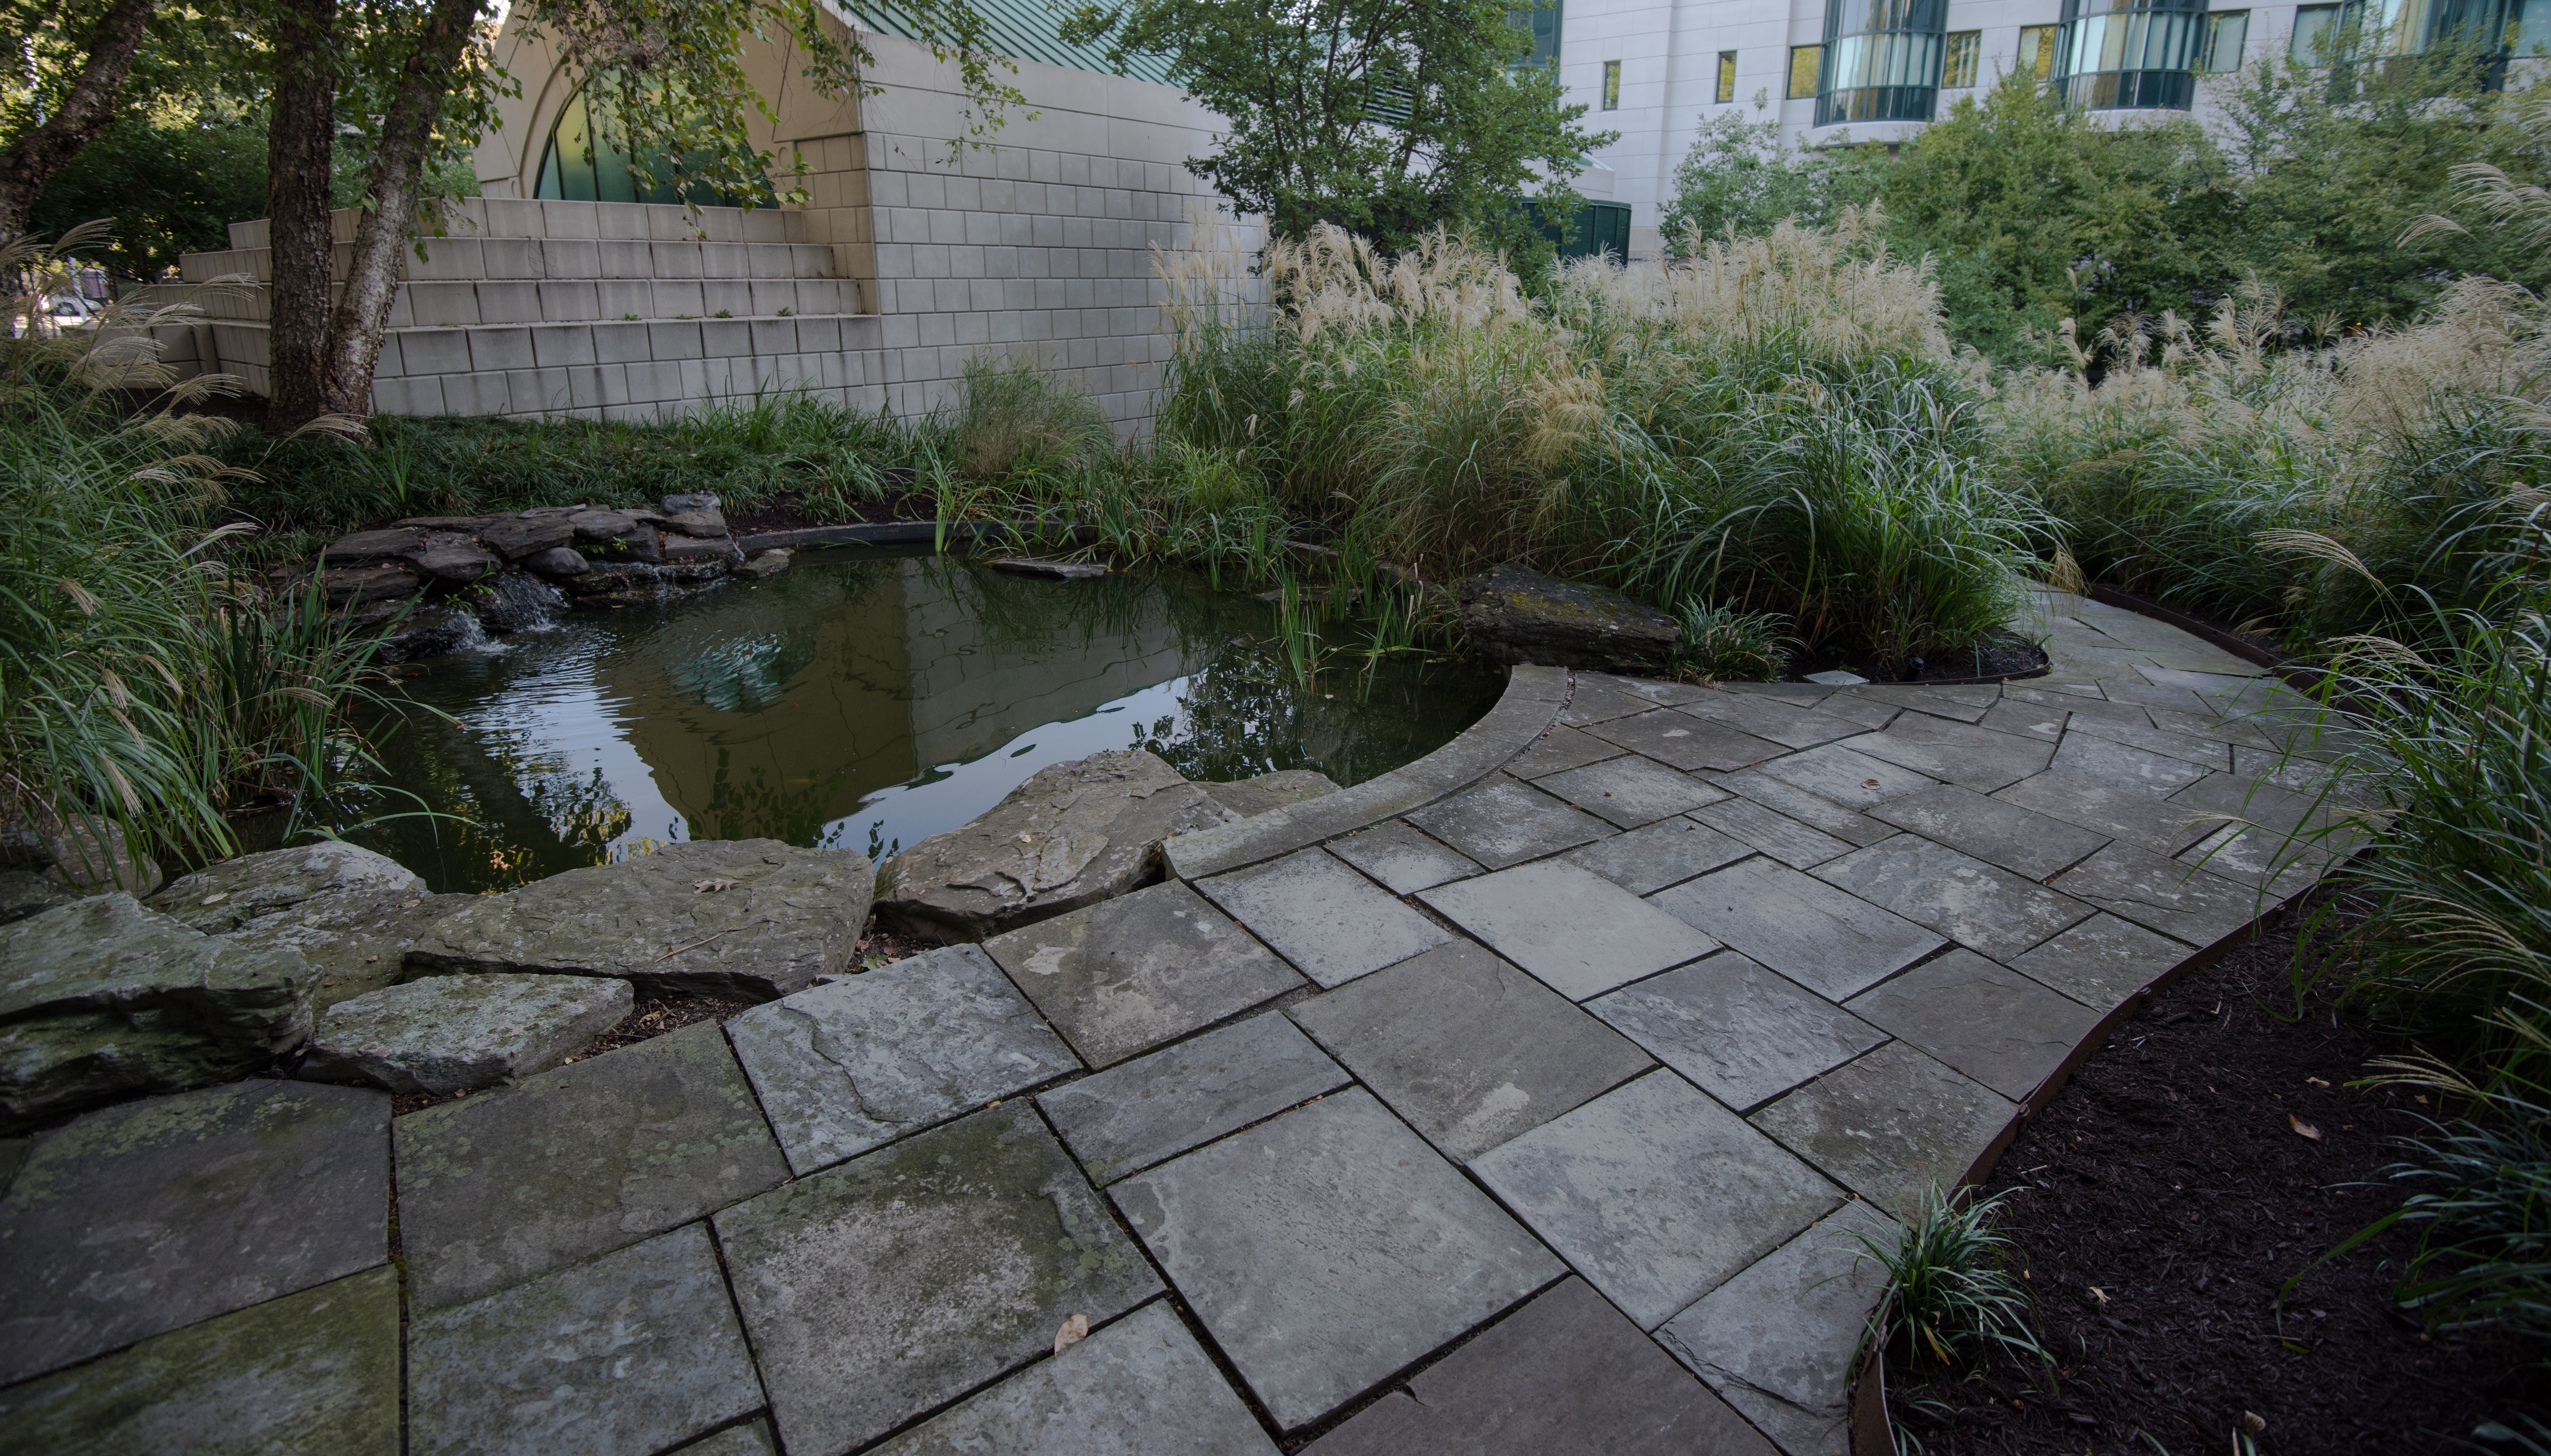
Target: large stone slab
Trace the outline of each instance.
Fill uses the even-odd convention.
[[[1107,1066],[1247,1010],[1305,984],[1299,975],[1185,885],[1172,882],[1032,924],[985,941],[984,949],[1090,1066]]]
[[[1091,1333],[1087,1338],[872,1450],[874,1456],[963,1456],[996,1451],[1006,1456],[1115,1456],[1142,1451],[1180,1456],[1273,1456],[1276,1449],[1167,1303],[1156,1302]]]
[[[1752,769],[1715,777],[1719,785],[1749,801],[1854,846],[1872,843],[1895,831],[1893,827],[1806,790]],[[1705,823],[1717,823],[1716,816],[1738,807],[1724,802],[1695,812],[1694,817]]]
[[[115,890],[0,927],[0,1130],[27,1125],[122,1095],[196,1086],[237,1077],[300,1045],[310,1033],[313,975],[296,951],[244,948],[197,932]]]
[[[1447,800],[1407,815],[1408,821],[1491,870],[1566,850],[1615,832],[1610,825],[1500,772]]]
[[[405,957],[411,974],[516,972],[597,975],[629,980],[650,994],[679,992],[784,996],[846,969],[867,917],[872,874],[867,858],[847,850],[797,848],[769,838],[670,844],[620,863],[569,870],[501,896],[483,897],[421,933]]]
[[[1871,811],[1874,817],[2032,880],[2041,881],[2073,865],[2108,842],[2108,836],[1965,788],[1943,784],[1889,801]]]
[[[1674,1074],[1660,1071],[1623,1086],[1473,1162],[1473,1171],[1575,1268],[1643,1328],[1653,1328],[1842,1202],[1842,1193],[1814,1170]]]
[[[1654,1062],[1621,1034],[1476,944],[1459,940],[1292,1008],[1290,1015],[1405,1120],[1455,1162],[1467,1161],[1654,1066]]]
[[[2105,1014],[2175,968],[2191,954],[2190,946],[2104,913],[2095,915],[2011,962],[2012,968],[2093,1010]]]
[[[1719,722],[1672,709],[1658,709],[1638,716],[1610,721],[1587,728],[1593,735],[1680,770],[1734,770],[1775,758],[1786,751],[1782,745],[1753,735]]]
[[[1717,949],[1716,940],[1607,880],[1576,865],[1561,861],[1530,864],[1428,891],[1420,898],[1565,997],[1580,1001]]]
[[[2211,772],[2229,772],[2234,766],[2234,745],[2211,737],[2109,721],[2085,721],[2070,730],[2075,733],[2113,741],[2144,751],[2179,759]]]
[[[1867,1203],[1854,1200],[1706,1296],[1658,1332],[1664,1343],[1791,1456],[1851,1456],[1848,1402],[1867,1319],[1885,1293],[1886,1275],[1860,1238],[1889,1249],[1900,1235],[1898,1224]]]
[[[1318,984],[1331,988],[1446,941],[1449,933],[1320,849],[1314,848],[1197,882],[1197,889]]]
[[[1721,832],[1746,849],[1760,851],[1792,868],[1805,869],[1849,853],[1854,845],[1745,798],[1735,798],[1694,813],[1693,819]]]
[[[680,1447],[674,1456],[777,1456],[777,1447],[765,1420],[757,1418]]]
[[[482,1087],[552,1069],[632,1013],[635,998],[627,982],[586,977],[510,975],[484,976],[436,976],[370,993],[336,1006],[321,1019],[299,1075],[310,1080],[369,1083],[399,1094],[442,1094]]]
[[[2203,949],[2247,926],[2278,902],[2259,889],[2213,875],[2200,867],[2163,858],[2129,844],[2112,844],[2053,881],[2053,888],[2108,913]]]
[[[75,891],[31,870],[0,870],[0,924],[8,924],[44,911],[74,903],[82,897]]]
[[[1915,770],[1862,753],[1840,742],[1799,752],[1761,766],[1764,775],[1851,809],[1866,811],[1888,800],[1924,789],[1936,781]]]
[[[1562,725],[1551,729],[1506,765],[1506,772],[1527,780],[1620,755],[1625,751],[1603,740]]]
[[[1558,1260],[1369,1095],[1351,1088],[1115,1185],[1110,1195],[1233,1365],[1282,1428],[1304,1425],[1499,1311],[1563,1272]]]
[[[1339,791],[1339,784],[1313,769],[1276,770],[1237,782],[1200,784],[1210,798],[1223,807],[1243,817],[1252,817],[1293,804],[1304,803]]]
[[[2091,908],[2026,879],[1913,834],[1906,833],[1818,867],[1813,875],[1864,900],[1974,948],[2007,960],[2090,915]]]
[[[1752,847],[1688,817],[1675,817],[1578,849],[1565,856],[1565,861],[1606,878],[1633,895],[1644,895],[1746,857]],[[1837,854],[1849,847],[1837,845]]]
[[[934,950],[882,968],[796,994],[733,1018],[726,1030],[794,1170],[800,1176],[1076,1070],[1080,1064],[978,946],[961,945]]]
[[[983,815],[961,828],[926,839],[889,859],[878,874],[877,909],[881,915],[964,939],[974,939],[1126,893],[1157,874],[1162,840],[1173,834],[1209,827],[1242,818],[1146,749],[1102,753],[1040,770]]]
[[[1567,708],[1560,715],[1559,722],[1562,727],[1582,728],[1590,725],[1645,712],[1659,706],[1643,697],[1617,688],[1598,685],[1602,681],[1592,674],[1580,674]]]
[[[237,930],[261,917],[291,910],[316,896],[353,892],[423,894],[425,887],[420,877],[385,856],[340,840],[326,841],[241,856],[177,877],[149,899],[147,905],[204,933],[223,934]]]
[[[693,1223],[622,1250],[413,1320],[408,1345],[410,1438],[421,1452],[466,1451],[494,1456],[615,1456],[622,1452],[661,1451],[762,1407],[762,1390],[704,1224]]]
[[[409,1114],[394,1124],[401,1230],[414,1310],[446,1308],[660,1233],[777,1184],[787,1175],[784,1160],[717,1024],[701,1022],[526,1079],[518,1085]]]
[[[1674,618],[1613,591],[1588,584],[1563,581],[1508,562],[1460,584],[1460,625],[1473,649],[1494,662],[1593,668],[1632,673],[1659,671],[1666,666],[1682,634]]]
[[[88,1115],[36,1141],[0,1206],[0,1385],[10,1384],[174,1328],[339,1279],[387,1261],[389,1098],[377,1092],[275,1081],[255,1081],[129,1104]]]
[[[1771,1444],[1580,1279],[1561,1282],[1306,1448],[1307,1456],[1405,1456],[1415,1452],[1545,1453],[1574,1452],[1684,1453],[1687,1456],[1774,1456]]]
[[[979,1113],[727,1210],[713,1220],[783,1445],[787,1450],[837,1452],[857,1447],[1051,1350],[1058,1330],[1075,1314],[1099,1324],[1153,1297],[1162,1286],[1030,1106],[1021,1101]]]
[[[401,1449],[401,1332],[396,1272],[386,1265],[147,1339],[120,1354],[0,1392],[0,1447],[15,1452],[93,1452],[129,1456],[397,1456]]]
[[[2201,839],[2216,826],[2196,809],[2166,801],[2144,791],[2087,779],[2052,769],[2000,790],[1991,797],[2162,854],[2175,854]]]
[[[1853,999],[1848,1010],[2013,1101],[2026,1101],[2099,1025],[2100,1014],[1969,950],[1952,950]]]
[[[1710,690],[1679,705],[1682,711],[1716,722],[1786,748],[1803,749],[1865,732],[1865,726],[1852,720],[1821,713],[1810,707],[1757,694]]]
[[[315,978],[313,1005],[318,1012],[400,981],[405,975],[405,955],[420,935],[457,910],[481,902],[475,895],[394,891],[352,890],[318,894],[286,910],[257,917],[223,937],[245,949],[291,949],[304,956]]]
[[[1039,1095],[1038,1104],[1094,1182],[1104,1185],[1348,1084],[1350,1077],[1282,1014],[1269,1012]]]
[[[1406,895],[1482,872],[1480,865],[1403,821],[1392,820],[1331,842],[1330,851],[1398,895]]]
[[[1916,1216],[1928,1189],[1957,1187],[2011,1124],[2017,1113],[2016,1105],[1901,1041],[1891,1041],[1750,1116],[1752,1122],[1866,1199],[1901,1219]]]
[[[2208,770],[2184,758],[2086,733],[2069,733],[2052,758],[2053,769],[2127,790],[2163,797],[2203,777]]]
[[[1739,954],[1726,952],[1624,988],[1588,1003],[1586,1008],[1717,1099],[1743,1113],[1881,1043],[1886,1033]]]
[[[1536,787],[1588,811],[1622,828],[1634,828],[1730,797],[1724,790],[1640,756],[1627,756],[1550,775],[1536,781]]]
[[[1986,793],[2044,769],[2055,750],[2051,744],[2012,742],[2010,735],[1918,713],[1900,717],[1884,731],[1844,740],[1843,747],[1942,780]]]
[[[1751,859],[1656,894],[1648,902],[1814,992],[1837,1001],[1856,993],[1940,947],[1942,939],[1925,928],[1799,872],[1764,859]]]

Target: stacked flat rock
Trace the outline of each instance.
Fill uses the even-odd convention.
[[[298,951],[285,947],[253,947],[206,935],[116,891],[40,913],[0,929],[0,1132],[131,1094],[201,1086],[242,1076],[306,1042],[312,1023],[313,972]]]
[[[1667,665],[1680,639],[1680,626],[1666,614],[1601,587],[1559,580],[1510,563],[1461,583],[1460,625],[1475,651],[1500,663],[1574,667],[1634,674],[1658,672]]]
[[[444,975],[374,991],[336,1006],[320,1018],[299,1075],[308,1080],[370,1083],[396,1094],[443,1094],[483,1087],[548,1070],[631,1014],[635,999],[629,982],[584,976],[529,975]]]
[[[1279,770],[1241,781],[1200,785],[1219,804],[1245,819],[1337,792],[1340,786],[1323,774],[1313,770]]]
[[[418,877],[385,856],[337,840],[237,857],[178,878],[148,901],[151,907],[201,932],[223,936],[249,950],[297,952],[315,972],[314,1005],[319,1011],[399,980],[405,951],[423,929],[478,897],[429,894]]]
[[[1123,894],[1148,882],[1158,869],[1161,843],[1170,835],[1235,821],[1243,816],[1217,802],[1207,786],[1187,781],[1156,754],[1135,749],[1101,754],[1040,770],[972,824],[923,841],[888,860],[879,874],[877,910],[884,917],[944,934],[971,940]]]
[[[545,972],[631,980],[649,995],[690,992],[775,998],[847,969],[867,918],[874,876],[868,860],[850,850],[798,848],[770,838],[674,844],[624,862],[566,871],[503,895],[477,897],[419,935],[404,957],[408,974]]]

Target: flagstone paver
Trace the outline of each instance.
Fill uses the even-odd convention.
[[[660,1451],[762,1407],[763,1396],[705,1225],[694,1223],[614,1253],[420,1317],[409,1330],[410,1434],[418,1449],[529,1456],[611,1456],[624,1451]]]
[[[1885,1041],[1886,1034],[1847,1012],[1731,950],[1640,982],[1589,1002],[1585,1007],[1715,1098],[1742,1113]]]
[[[1579,1272],[1643,1328],[1653,1328],[1842,1202],[1842,1192],[1819,1173],[1668,1070],[1639,1079],[1499,1147],[1471,1164],[1480,1179]]]
[[[788,1170],[744,1075],[716,1024],[698,1023],[528,1079],[513,1088],[482,1093],[399,1117],[393,1125],[401,1233],[414,1309],[433,1310],[456,1304],[667,1230],[782,1182]]]
[[[1392,820],[1332,842],[1331,851],[1398,895],[1406,895],[1484,872],[1480,865],[1402,820]]]
[[[1655,1065],[1651,1058],[1618,1032],[1479,945],[1464,941],[1444,946],[1292,1008],[1289,1015],[1409,1124],[1450,1158],[1460,1163],[1534,1127]]]
[[[1420,1452],[1674,1452],[1693,1456],[1773,1456],[1770,1443],[1583,1282],[1571,1277],[1552,1287],[1464,1346],[1306,1448],[1307,1456],[1406,1456]]]
[[[1271,1011],[1040,1095],[1039,1104],[1094,1182],[1104,1185],[1350,1083],[1350,1076],[1282,1014]]]
[[[1566,850],[1615,832],[1611,825],[1504,774],[1498,774],[1446,801],[1407,816],[1408,821],[1491,870]]]
[[[1091,1333],[1086,1339],[874,1449],[884,1456],[957,1456],[961,1453],[998,1453],[1002,1456],[1113,1456],[1133,1452],[1176,1453],[1180,1456],[1274,1456],[1275,1446],[1167,1304],[1156,1302]]]
[[[1764,859],[1752,859],[1656,894],[1649,903],[1831,1000],[1849,997],[1940,947],[1940,935],[1809,876]]]
[[[1916,967],[1849,1001],[1846,1010],[2014,1101],[2027,1100],[2097,1027],[2101,1015],[1981,955],[1957,949]]]
[[[1632,829],[1729,797],[1726,791],[1643,757],[1629,756],[1549,775],[1536,781],[1536,787],[1561,798],[1625,829]]]
[[[1585,869],[1560,861],[1527,865],[1425,892],[1421,899],[1567,998],[1582,1000],[1648,974],[1697,958],[1718,947],[1718,942],[1685,922]]]
[[[790,1450],[841,1451],[856,1448],[1051,1349],[1058,1330],[1075,1314],[1096,1323],[1131,1309],[1159,1292],[1161,1285],[1028,1103],[984,1111],[725,1210],[713,1219],[782,1442]]]
[[[135,1456],[397,1456],[401,1449],[399,1290],[395,1270],[383,1266],[152,1337],[88,1365],[0,1391],[0,1449],[28,1452],[96,1452]]]
[[[2291,862],[2287,831],[2334,823],[2319,767],[2266,756],[2281,744],[2333,751],[2313,705],[2247,665],[2142,618],[2047,595],[2048,674],[2008,685],[1694,685],[1521,668],[1480,728],[1399,773],[1167,844],[1172,881],[996,938],[863,972],[847,964],[799,995],[387,1120],[382,1093],[262,1081],[122,1108],[0,1144],[0,1349],[26,1377],[0,1387],[0,1447],[380,1454],[414,1450],[777,1452],[1269,1452],[1283,1435],[1332,1421],[1316,1452],[1586,1449],[1843,1456],[1852,1359],[1878,1277],[1849,1234],[1887,1238],[1935,1184],[1978,1174],[2045,1085],[2156,983],[2307,884],[2326,857]],[[407,1283],[385,1265],[391,1143]]]
[[[1564,860],[1608,879],[1634,895],[1644,895],[1746,857],[1754,847],[1686,816],[1678,816],[1569,852]]]
[[[1091,1067],[1105,1066],[1229,1018],[1305,984],[1301,977],[1184,884],[1171,882],[1030,925],[986,941],[983,948]]]
[[[1450,934],[1322,849],[1314,848],[1204,880],[1196,887],[1321,987],[1334,987],[1446,941]]]
[[[1110,1195],[1179,1293],[1281,1427],[1302,1426],[1553,1280],[1564,1268],[1554,1256],[1365,1091],[1350,1089],[1115,1185]]]
[[[156,1098],[90,1113],[35,1142],[0,1207],[0,1386],[39,1375],[144,1338],[342,1278],[387,1261],[388,1096],[369,1090],[260,1080]]]
[[[1972,948],[2006,957],[2022,952],[2090,915],[2091,908],[2031,881],[1916,835],[1905,833],[1815,868],[1813,876]]]

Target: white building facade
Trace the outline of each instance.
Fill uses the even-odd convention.
[[[1808,147],[1840,141],[1897,143],[2016,70],[2060,87],[2073,102],[2119,121],[2209,114],[2212,94],[2242,65],[2294,52],[2309,59],[2350,23],[2380,53],[2404,54],[2450,35],[2500,34],[2520,56],[2551,40],[2551,0],[2349,0],[2346,4],[2202,0],[1561,0],[1556,22],[1559,73],[1572,101],[1588,106],[1587,127],[1621,132],[1621,141],[1596,153],[1582,191],[1631,208],[1631,255],[1652,256],[1663,244],[1658,221],[1673,195],[1672,177],[1704,121],[1728,111],[1781,122],[1785,138]]]

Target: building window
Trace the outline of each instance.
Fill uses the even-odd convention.
[[[539,199],[668,204],[686,202],[699,206],[739,206],[745,199],[686,180],[710,160],[708,153],[696,152],[677,159],[655,147],[646,148],[645,167],[658,180],[644,186],[630,157],[609,141],[607,128],[596,127],[581,89],[568,99],[549,131],[532,194]]]
[[[1562,24],[1562,6],[1559,0],[1548,0],[1543,4],[1531,7],[1509,9],[1507,13],[1509,23],[1529,33],[1532,39],[1532,49],[1515,64],[1527,66],[1555,66],[1559,60]]]
[[[1621,61],[1608,59],[1604,62],[1601,94],[1601,109],[1605,111],[1617,110],[1619,106],[1621,86]]]
[[[2205,32],[2205,0],[2065,0],[2067,44],[2059,58],[2067,95],[2074,104],[2090,109],[2188,109],[2194,104],[2194,73]]]
[[[1948,35],[1946,53],[1941,84],[1944,89],[1970,88],[1976,85],[1980,66],[1981,33],[1973,31]]]
[[[2053,74],[2053,64],[2058,45],[2059,27],[2053,26],[2023,27],[2019,33],[2018,63],[2020,70],[2031,75],[2039,82],[2049,81]]]
[[[2199,68],[2205,72],[2226,73],[2239,70],[2243,62],[2249,14],[2246,10],[2210,14],[2207,19],[2207,34]]]
[[[1714,100],[1721,104],[1732,102],[1735,98],[1737,62],[1737,50],[1723,50],[1717,53],[1717,62]]]
[[[1816,96],[1823,51],[1823,46],[1791,47],[1786,92],[1787,99],[1808,99]]]
[[[2336,58],[2341,40],[2345,7],[2341,5],[2309,5],[2297,9],[2290,53],[2297,60],[2309,63],[2325,63]]]
[[[1814,125],[1931,119],[1944,61],[1946,0],[1828,0],[1825,30],[1825,56]]]

